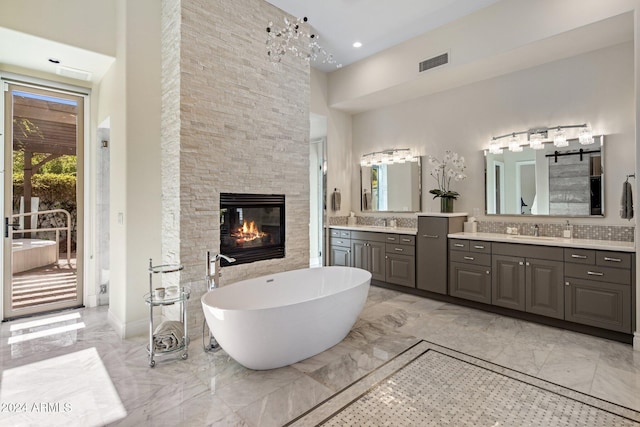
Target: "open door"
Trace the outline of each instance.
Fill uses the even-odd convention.
[[[6,84],[4,93],[5,111],[4,178],[3,315],[6,319],[75,307],[83,305],[82,269],[83,263],[83,195],[84,97],[74,94],[17,84]]]

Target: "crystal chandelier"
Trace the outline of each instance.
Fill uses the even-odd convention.
[[[270,21],[266,29],[267,35],[266,45],[267,55],[272,62],[276,63],[280,63],[283,57],[288,54],[306,61],[319,61],[325,64],[335,64],[338,69],[343,65],[337,63],[332,54],[328,53],[318,42],[318,36],[303,28],[308,26],[308,17],[298,18],[294,21],[285,16],[284,19],[284,26],[280,28],[274,26],[273,22]]]

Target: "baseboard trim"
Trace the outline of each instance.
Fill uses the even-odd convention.
[[[111,310],[109,310],[107,319],[109,324],[116,332],[120,337],[120,338],[124,339],[142,335],[148,333],[149,325],[149,319],[142,319],[127,323],[124,323],[113,314]]]

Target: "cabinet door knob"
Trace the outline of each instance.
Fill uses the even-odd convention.
[[[622,260],[618,258],[604,257],[604,261],[617,262],[621,262]]]
[[[466,260],[474,261],[472,260],[474,260],[474,257],[468,256],[467,256],[462,257]]]
[[[566,281],[565,284],[565,286],[570,286],[570,282],[568,281]]]
[[[395,239],[395,237],[387,237],[387,240],[394,241]]]
[[[436,239],[440,237],[438,235],[434,235],[424,234],[423,237],[427,238],[431,238]]]
[[[403,249],[401,248],[394,248],[394,250],[399,252],[403,252]]]
[[[466,245],[462,244],[456,243],[453,245],[456,247],[463,247]]]
[[[587,259],[587,256],[583,255],[573,254],[571,256],[572,258],[581,259]]]
[[[526,262],[526,266],[530,266],[530,263],[528,262]]]
[[[475,245],[474,248],[477,249],[484,249],[485,247],[481,245]]]
[[[486,274],[489,275],[490,273],[489,269],[488,271],[487,269]]]
[[[519,263],[520,266],[523,266],[524,264],[523,260],[522,262],[521,260]]]
[[[600,272],[590,271],[587,272],[588,275],[597,276],[604,276],[604,273]]]
[[[405,242],[411,242],[411,239],[409,239],[403,238],[402,241]]]

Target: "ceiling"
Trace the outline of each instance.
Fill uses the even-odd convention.
[[[99,82],[114,61],[113,57],[35,36],[6,28],[0,26],[0,64],[6,64],[47,73],[58,74],[69,77],[92,82]],[[50,57],[61,62],[56,64],[49,61]],[[59,66],[66,67],[64,71],[57,73]],[[17,50],[15,46],[21,46]]]
[[[337,63],[345,66],[436,28],[461,18],[498,1],[499,0],[398,0],[394,1],[340,0],[267,0],[267,2],[296,17],[308,17],[310,24],[319,37],[319,44],[336,58]],[[335,64],[324,64],[317,60],[313,67],[329,73],[337,68]],[[351,45],[357,41],[361,42],[363,47],[355,48]],[[282,22],[274,22],[275,26],[281,26]]]

